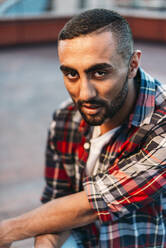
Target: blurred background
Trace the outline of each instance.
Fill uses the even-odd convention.
[[[142,67],[146,70],[165,84],[166,47],[166,0],[55,0],[0,0],[0,220],[10,217],[13,217],[40,205],[40,198],[44,185],[43,175],[44,167],[44,156],[47,131],[53,112],[63,100],[67,99],[68,95],[64,87],[62,76],[59,70],[59,64],[57,56],[57,36],[59,31],[70,17],[75,14],[86,9],[101,7],[115,10],[122,14],[128,21],[134,34],[135,48],[142,50]],[[15,242],[11,247],[20,248],[26,248],[33,247],[33,239],[29,239],[24,241]]]

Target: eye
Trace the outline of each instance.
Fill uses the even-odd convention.
[[[95,71],[94,73],[94,77],[98,79],[101,79],[105,77],[107,73],[105,72],[107,71]]]
[[[76,71],[72,71],[70,72],[66,72],[65,75],[69,80],[76,80],[79,76],[77,72]]]

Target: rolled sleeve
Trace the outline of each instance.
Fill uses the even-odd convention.
[[[117,220],[124,215],[129,213],[128,209],[124,207],[118,202],[117,202],[113,196],[109,191],[108,193],[108,188],[104,182],[104,178],[108,176],[106,175],[101,174],[94,177],[89,177],[85,178],[83,183],[84,189],[88,197],[88,199],[92,208],[96,211],[99,219],[101,223],[106,222],[112,221],[113,222]],[[110,175],[109,177],[109,182],[110,180]]]

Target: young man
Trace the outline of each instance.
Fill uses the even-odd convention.
[[[166,93],[160,83],[152,78],[139,67],[141,52],[133,50],[133,42],[130,29],[126,21],[118,14],[108,10],[100,9],[94,9],[83,13],[71,19],[60,32],[58,43],[58,51],[60,62],[60,68],[64,76],[65,85],[73,101],[62,108],[55,113],[50,128],[46,154],[47,158],[45,174],[47,183],[42,197],[43,206],[16,218],[3,221],[0,227],[0,247],[9,247],[13,241],[36,236],[35,247],[60,247],[70,231],[77,243],[77,247],[112,247],[117,248],[166,247],[165,223],[166,203],[166,171],[166,157],[165,153],[166,141]]]

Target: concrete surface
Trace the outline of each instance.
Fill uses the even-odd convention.
[[[52,44],[38,46],[31,46],[0,49],[0,142],[0,220],[5,218],[12,217],[34,208],[40,205],[40,197],[44,184],[43,176],[45,143],[47,134],[47,129],[54,109],[56,109],[59,103],[68,97],[64,87],[62,77],[58,68],[58,63],[56,51],[56,46]],[[153,76],[164,82],[165,82],[166,48],[166,44],[160,44],[137,42],[135,47],[142,50],[143,54],[142,59],[142,66]],[[12,246],[12,248],[26,248],[33,247],[33,238],[28,240],[16,242]]]

